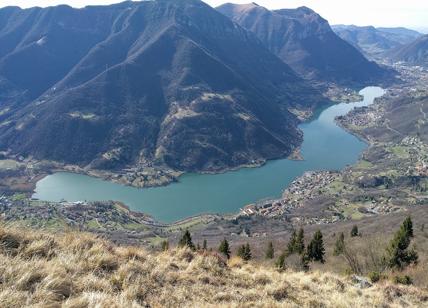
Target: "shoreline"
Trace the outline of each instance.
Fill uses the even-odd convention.
[[[37,182],[52,174],[60,172],[68,172],[92,177],[117,184],[142,189],[149,188],[164,187],[176,182],[180,182],[180,177],[191,174],[222,174],[248,168],[261,168],[269,162],[282,159],[296,160],[300,161],[304,159],[300,152],[303,138],[299,145],[293,148],[282,156],[269,158],[260,158],[251,162],[231,167],[227,167],[212,171],[208,170],[204,171],[189,171],[191,172],[173,170],[163,166],[137,167],[131,167],[116,171],[88,169],[75,165],[69,165],[57,162],[48,162],[56,166],[46,169],[42,174],[37,175],[37,181],[32,181],[28,183],[33,187],[31,191],[34,195]],[[299,125],[312,121],[316,115],[329,107],[343,103],[348,104],[354,103],[358,101],[351,101],[350,98],[355,99],[364,97],[356,90],[351,88],[329,87],[325,94],[330,102],[314,108],[308,114],[306,110],[302,110],[307,116],[300,119]],[[145,182],[141,185],[134,184],[133,182],[124,180],[119,177],[126,176],[135,172],[145,171],[145,168],[163,172],[168,175],[168,179],[158,181],[154,180]],[[331,90],[337,91],[336,96],[331,94]],[[340,96],[341,102],[336,98]],[[125,172],[131,170],[129,174]],[[40,161],[34,161],[35,164]]]
[[[145,188],[166,186],[174,182],[179,182],[180,177],[193,173],[177,172],[177,176],[164,183],[152,185],[146,185],[143,187],[139,187],[129,182],[124,182],[116,179],[120,173],[115,173],[110,171],[96,170],[85,170],[81,167],[69,165],[65,165],[59,166],[57,165],[53,168],[52,168],[32,179],[30,183],[32,190],[31,195],[34,195],[37,182],[52,174],[60,172],[67,172],[84,175],[125,186],[134,187],[142,189]],[[224,170],[208,171],[195,172],[195,174],[219,174],[236,171],[246,168],[258,168],[263,166],[270,161],[274,161],[279,159],[300,160],[304,160],[300,152],[300,145],[292,150],[289,154],[279,158],[265,159],[252,162],[254,163],[240,165],[232,168],[225,168]],[[195,215],[190,217],[186,217],[170,223],[166,223],[153,218],[156,224],[170,226],[177,225],[190,221],[209,216],[226,217],[235,217],[241,215],[243,207],[236,212],[224,214],[216,214],[208,213]],[[347,129],[341,125],[337,125],[342,129],[359,138],[356,133]],[[322,107],[324,110],[337,104],[328,104]],[[313,120],[312,116],[302,123],[308,122]],[[361,160],[362,152],[357,162]],[[144,212],[136,211],[134,212],[144,214]],[[365,140],[362,140],[369,145],[371,144]],[[294,178],[295,181],[302,176]],[[154,171],[157,169],[152,167]],[[287,187],[283,187],[284,191]],[[336,124],[340,124],[336,121],[335,119]],[[351,102],[344,102],[347,104]],[[257,200],[256,203],[261,201]],[[306,170],[309,172],[312,170]]]

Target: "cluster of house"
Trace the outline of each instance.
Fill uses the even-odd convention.
[[[9,220],[24,220],[36,218],[37,219],[43,219],[47,220],[53,217],[54,211],[51,207],[34,207],[28,206],[27,201],[13,201],[9,199],[9,198],[5,196],[0,196],[0,209],[1,215],[4,219]]]
[[[382,119],[381,114],[376,108],[372,107],[360,107],[362,108],[357,108],[350,112],[345,116],[340,117],[338,118],[340,122],[343,122],[343,120],[346,120],[346,124],[355,126],[359,127],[363,127],[372,126],[376,123]]]
[[[339,173],[331,171],[308,171],[291,183],[287,189],[285,190],[281,199],[260,201],[259,203],[248,205],[241,209],[240,215],[245,216],[250,216],[257,215],[269,217],[276,217],[288,213],[291,209],[299,207],[305,200],[313,199],[319,195],[319,191],[337,179]]]
[[[124,169],[122,173],[114,174],[111,178],[112,180],[121,184],[130,185],[141,188],[147,187],[160,186],[168,184],[174,181],[180,175],[177,173],[171,172],[167,170],[154,168],[150,167],[143,168],[143,167]]]
[[[6,196],[2,195],[0,197],[0,210],[2,213],[3,216],[4,214],[4,210],[9,207],[12,206],[12,203]]]
[[[105,226],[120,224],[155,224],[155,221],[150,216],[136,213],[134,216],[132,212],[116,210],[116,203],[110,201],[102,202],[90,202],[82,201],[72,202],[62,201],[58,203],[52,202],[44,202],[35,200],[19,202],[11,201],[6,196],[0,196],[0,211],[4,219],[11,221],[25,220],[46,221],[59,218],[62,221],[71,226],[86,226],[89,222],[93,222],[100,226],[107,227]]]
[[[284,200],[270,200],[272,201],[267,201],[261,202],[257,204],[252,204],[248,205],[241,209],[239,215],[245,216],[249,216],[258,215],[270,217],[276,216],[283,213],[284,211],[285,202],[282,201]]]
[[[413,158],[416,163],[415,164],[413,170],[408,170],[411,174],[424,177],[428,177],[428,146],[417,137],[409,136],[403,139],[401,143],[404,146],[410,147],[413,151]]]

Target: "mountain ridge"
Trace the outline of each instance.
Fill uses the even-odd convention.
[[[413,65],[419,65],[423,66],[428,67],[428,35],[424,35],[409,44],[397,48],[389,52],[388,55],[392,60],[397,61],[403,61]]]
[[[324,100],[319,93],[294,73],[292,69],[269,52],[255,36],[199,0],[187,0],[178,3],[170,0],[160,0],[147,2],[126,2],[111,6],[89,7],[77,10],[67,7],[55,7],[44,9],[13,10],[13,21],[9,17],[0,30],[0,41],[10,41],[13,32],[17,48],[0,59],[0,86],[14,85],[21,98],[9,97],[12,102],[3,106],[0,118],[0,148],[22,155],[103,169],[122,168],[131,165],[145,165],[158,164],[185,171],[217,171],[262,160],[287,156],[300,142],[302,137],[297,128],[297,118],[287,110],[297,106],[309,108]],[[53,68],[58,58],[70,65],[48,75],[52,79],[38,78],[45,67]],[[81,47],[71,39],[76,35],[86,34],[88,38]],[[54,55],[63,55],[63,49],[76,48],[67,61]],[[27,27],[35,22],[37,26],[27,33]],[[0,9],[0,16],[7,15]],[[28,57],[27,50],[34,56]],[[37,55],[40,61],[33,61]]]
[[[345,86],[359,86],[378,82],[388,76],[388,71],[369,61],[352,46],[338,37],[331,29],[328,21],[312,10],[306,7],[302,7],[295,9],[269,10],[259,6],[240,5],[228,3],[216,8],[221,12],[245,28],[251,31],[275,54],[302,76],[307,79],[323,82],[333,82]]]
[[[416,31],[401,27],[391,28],[367,26],[343,25],[335,25],[331,27],[341,38],[347,41],[358,49],[363,53],[370,58],[379,59],[385,58],[386,53],[394,49],[396,49],[411,42],[420,36],[421,34]]]

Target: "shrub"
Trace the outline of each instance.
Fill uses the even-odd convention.
[[[381,279],[381,275],[380,273],[376,271],[373,271],[368,274],[368,277],[372,283],[376,283],[377,282]]]
[[[351,237],[355,237],[359,236],[359,230],[357,225],[354,225],[351,230]]]
[[[398,275],[394,277],[393,281],[397,284],[409,285],[413,284],[413,282],[410,276],[406,275]]]
[[[243,259],[238,256],[234,256],[230,258],[227,263],[230,268],[241,268],[244,264]]]

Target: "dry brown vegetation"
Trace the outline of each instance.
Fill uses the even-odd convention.
[[[21,307],[25,306],[46,307],[135,307],[143,306],[166,307],[183,305],[187,307],[226,306],[301,306],[320,307],[324,306],[345,307],[377,307],[424,306],[428,304],[428,293],[414,287],[395,285],[386,281],[366,289],[361,289],[353,284],[347,277],[317,271],[308,273],[287,271],[279,272],[274,267],[255,263],[246,263],[235,257],[227,262],[218,255],[207,252],[194,252],[184,249],[179,249],[161,253],[149,253],[137,247],[119,247],[87,233],[69,232],[58,234],[2,226],[0,230],[0,307]]]

